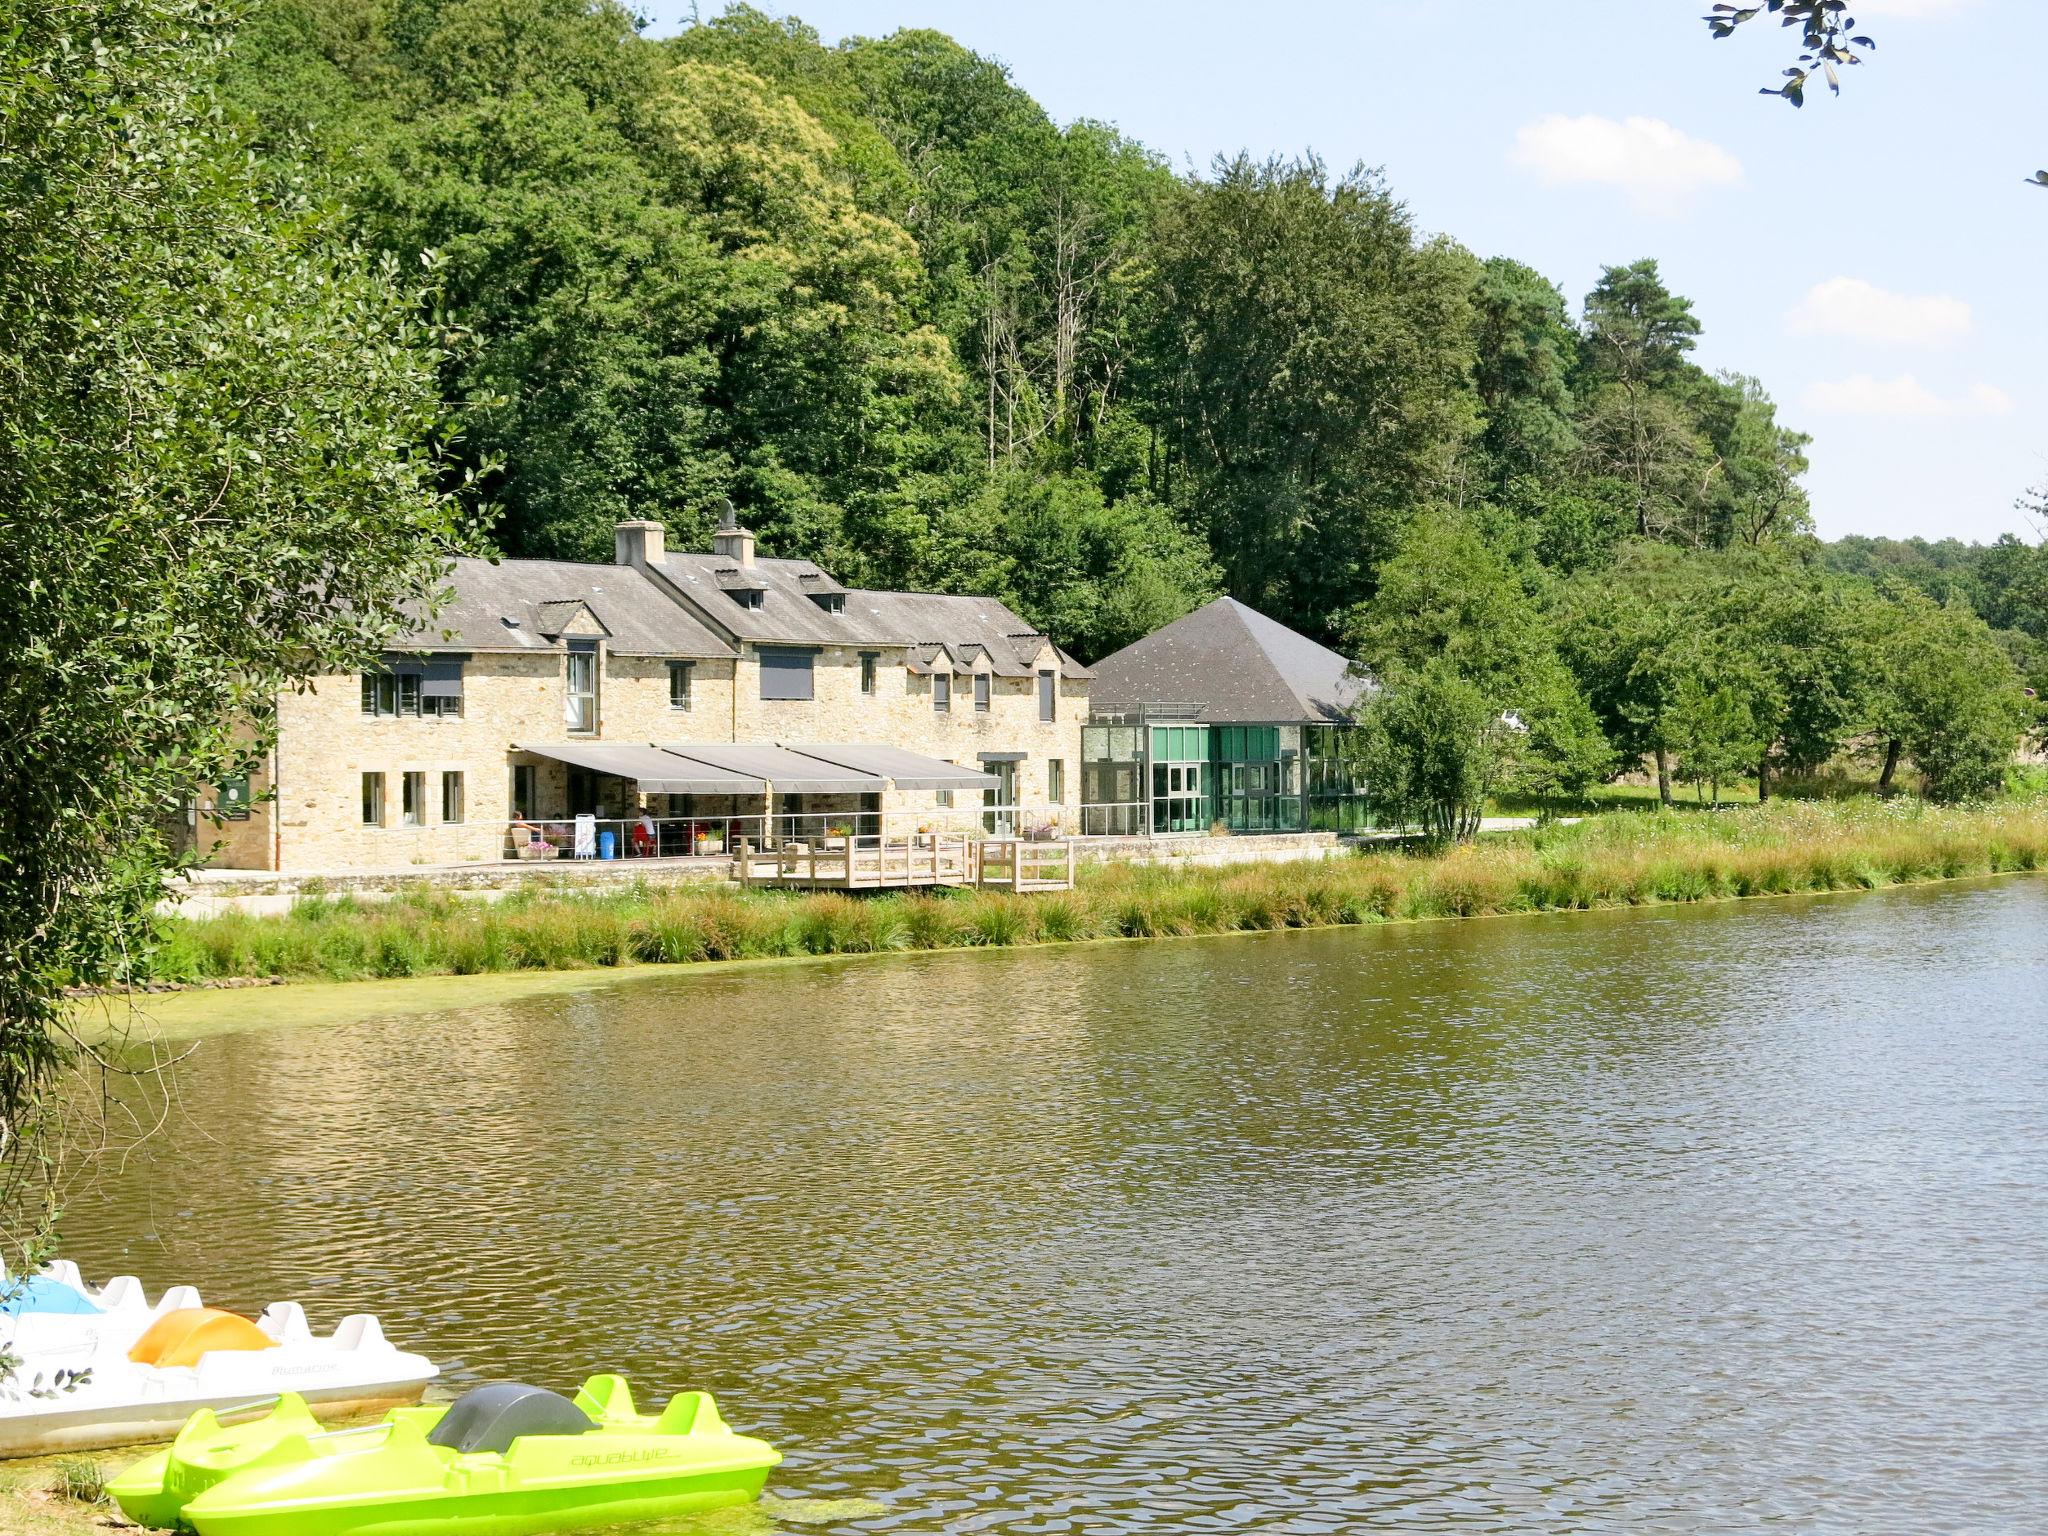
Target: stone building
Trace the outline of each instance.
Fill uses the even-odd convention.
[[[1094,718],[1083,734],[1083,833],[1165,835],[1224,830],[1234,833],[1360,832],[1373,824],[1351,711],[1369,685],[1355,674],[1346,657],[1234,599],[1223,596],[1096,663],[1092,688]]]
[[[194,835],[220,844],[216,866],[299,872],[471,863],[577,849],[577,837],[617,857],[715,850],[735,838],[874,837],[954,826],[1030,835],[1074,830],[1090,672],[996,599],[846,588],[812,562],[757,556],[754,536],[728,516],[708,553],[667,551],[660,523],[620,523],[612,565],[532,560],[457,560],[450,577],[453,598],[366,673],[325,677],[278,700],[276,746],[254,782],[211,787],[193,809]]]

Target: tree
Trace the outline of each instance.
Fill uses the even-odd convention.
[[[1348,642],[1360,666],[1379,686],[1361,710],[1375,789],[1393,812],[1419,821],[1439,837],[1467,837],[1476,832],[1486,798],[1501,789],[1546,796],[1583,792],[1611,769],[1611,755],[1582,691],[1560,660],[1547,622],[1522,585],[1467,518],[1435,510],[1420,517],[1384,569],[1374,598],[1351,616]]]
[[[1504,780],[1514,730],[1486,690],[1441,659],[1388,678],[1360,712],[1361,762],[1381,819],[1420,826],[1435,841],[1467,840],[1477,834],[1486,804]]]
[[[1727,581],[1718,594],[1712,621],[1726,637],[1725,643],[1762,678],[1762,703],[1756,715],[1765,749],[1758,762],[1759,798],[1768,798],[1772,771],[1813,773],[1843,749],[1866,720],[1873,655],[1861,641],[1860,592],[1851,584],[1767,555],[1746,554],[1730,562]]]
[[[1584,574],[1558,589],[1553,607],[1562,653],[1587,695],[1600,725],[1625,762],[1654,758],[1660,802],[1671,805],[1675,761],[1689,738],[1680,711],[1689,701],[1686,689],[1696,682],[1712,611],[1710,566],[1700,557],[1646,541],[1633,541],[1619,550],[1611,569]]]
[[[1409,216],[1376,176],[1361,169],[1333,178],[1318,159],[1255,161],[1218,161],[1209,180],[1194,183],[1163,212],[1155,250],[1156,316],[1149,363],[1152,418],[1167,448],[1161,495],[1204,530],[1231,593],[1314,635],[1334,635],[1345,607],[1370,588],[1373,566],[1391,550],[1408,515],[1448,484],[1456,452],[1477,423],[1470,385],[1472,258],[1445,243],[1418,244]]]
[[[2027,715],[2020,678],[2011,659],[1987,625],[1964,608],[1940,606],[1918,591],[1896,587],[1883,599],[1871,697],[1871,727],[1886,745],[1879,791],[1888,791],[1903,752],[1921,771],[1929,799],[1952,801],[1989,795],[2001,789]]]
[[[1764,692],[1757,678],[1726,666],[1712,669],[1697,667],[1679,674],[1669,712],[1669,739],[1676,752],[1678,775],[1698,788],[1704,784],[1718,807],[1721,783],[1751,771],[1765,748],[1757,705]]]
[[[1203,543],[1141,492],[1110,503],[1090,477],[1072,473],[1032,473],[1019,466],[950,496],[933,517],[934,543],[920,566],[907,574],[914,585],[1002,596],[1038,627],[1090,660],[1108,654],[1202,604],[1217,592],[1217,574]]]
[[[844,509],[945,454],[944,439],[963,384],[945,336],[914,319],[923,275],[915,242],[901,226],[861,207],[829,133],[791,98],[739,67],[685,61],[673,67],[649,109],[659,138],[652,162],[667,198],[690,211],[721,257],[726,296],[714,321],[712,343],[722,360],[713,397],[733,469],[734,495],[748,504],[758,532],[780,552],[808,551],[859,576],[860,550],[840,542]]]
[[[1709,430],[1716,447],[1716,472],[1708,498],[1706,539],[1717,548],[1737,543],[1751,547],[1812,530],[1807,498],[1797,479],[1810,467],[1803,451],[1812,438],[1777,424],[1774,404],[1759,381],[1750,376],[1723,374],[1715,386],[1728,406],[1720,431]]]
[[[1709,471],[1693,419],[1673,395],[1701,327],[1688,302],[1664,286],[1655,261],[1644,259],[1627,266],[1607,267],[1585,302],[1586,340],[1581,354],[1584,378],[1580,388],[1588,409],[1582,433],[1596,471],[1615,477],[1629,488],[1638,536],[1662,535],[1685,527],[1684,509]]]
[[[1518,488],[1539,486],[1559,476],[1577,449],[1571,381],[1580,342],[1560,290],[1534,270],[1503,256],[1485,261],[1473,293],[1474,383],[1484,421],[1475,445],[1487,498],[1511,507],[1519,501]]]
[[[0,1147],[16,1161],[61,1054],[60,986],[131,976],[151,945],[154,911],[181,863],[169,836],[195,787],[248,770],[265,750],[270,702],[281,688],[373,658],[405,609],[432,591],[458,533],[451,500],[438,492],[436,356],[412,279],[349,246],[289,182],[254,166],[218,116],[206,85],[233,16],[196,0],[68,0],[18,12],[0,51],[0,439],[0,601],[8,615],[0,698],[9,726],[0,745]]]
[[[2008,532],[1983,551],[1976,563],[1977,597],[1982,615],[1996,627],[2024,632],[2038,640],[2048,640],[2048,543],[2031,544]],[[2019,507],[2039,523],[2048,504],[2048,492],[2036,488],[2020,499]]]

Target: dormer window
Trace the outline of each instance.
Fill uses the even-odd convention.
[[[758,588],[730,588],[730,595],[741,607],[751,610],[761,610],[764,604],[765,590]]]
[[[812,600],[822,610],[829,613],[843,613],[845,605],[845,597],[843,592],[816,592],[809,594]]]

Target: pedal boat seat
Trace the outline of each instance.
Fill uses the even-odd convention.
[[[278,1341],[268,1336],[253,1322],[237,1314],[209,1307],[179,1308],[161,1315],[143,1334],[131,1350],[128,1358],[136,1364],[166,1368],[196,1365],[202,1355],[216,1351],[254,1351],[277,1347]]]
[[[524,1383],[493,1383],[471,1389],[450,1406],[426,1437],[429,1443],[461,1453],[507,1451],[513,1440],[522,1436],[572,1436],[595,1430],[596,1424],[571,1400],[550,1390]]]

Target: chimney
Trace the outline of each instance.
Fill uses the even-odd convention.
[[[648,520],[619,521],[615,526],[615,564],[622,566],[646,566],[660,564],[664,557],[664,528],[661,522]]]
[[[720,521],[712,542],[714,553],[733,559],[743,568],[751,568],[754,563],[755,534],[738,525],[736,512],[730,500],[725,498],[721,504]]]

